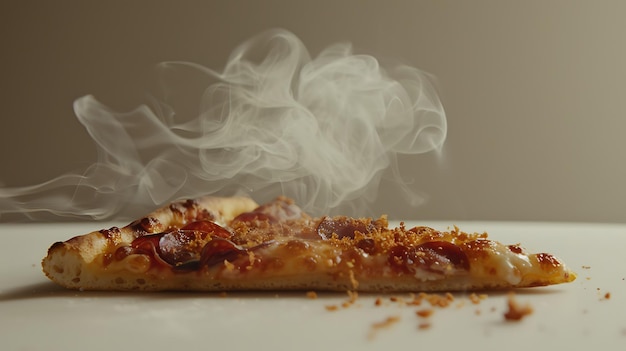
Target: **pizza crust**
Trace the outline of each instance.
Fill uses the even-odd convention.
[[[64,242],[56,242],[49,248],[47,256],[42,260],[42,267],[46,276],[58,284],[67,288],[91,290],[126,290],[147,289],[162,290],[163,280],[155,277],[141,276],[142,258],[138,257],[126,258],[124,266],[103,268],[103,253],[110,251],[116,246],[134,241],[141,230],[147,233],[158,233],[164,231],[168,228],[182,225],[187,222],[202,218],[210,217],[218,224],[228,222],[241,213],[251,211],[259,205],[248,197],[216,197],[206,196],[192,201],[178,202],[166,207],[160,208],[141,219],[133,222],[123,227],[97,231],[74,237]]]

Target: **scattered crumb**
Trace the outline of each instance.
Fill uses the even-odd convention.
[[[338,310],[338,306],[336,305],[327,305],[325,306],[326,310],[330,311],[334,311]]]
[[[610,292],[606,292],[604,295],[604,300],[609,300],[611,298],[611,294]]]
[[[592,267],[583,265],[581,268],[584,269],[589,269]]]
[[[314,291],[310,291],[306,293],[306,296],[310,299],[317,299],[318,296],[316,292]]]
[[[384,321],[374,323],[372,326],[375,329],[379,329],[388,327],[392,325],[400,320],[400,317],[396,316],[389,316],[391,317],[387,317]]]
[[[426,318],[431,316],[434,312],[434,310],[432,309],[422,309],[417,311],[416,310],[416,314],[420,317]]]
[[[505,320],[510,321],[518,321],[522,319],[526,316],[532,314],[533,310],[530,305],[526,305],[522,306],[517,302],[513,293],[510,293],[508,299],[508,311],[505,312],[504,315]]]
[[[349,277],[351,282],[352,288],[356,290],[358,287],[359,283],[357,279],[355,277],[354,273],[352,269],[350,269],[349,272]],[[347,263],[352,263],[350,262],[349,262]]]
[[[481,300],[483,300],[487,298],[487,296],[486,294],[482,294],[478,295],[476,293],[472,293],[469,297],[470,301],[474,304],[479,304]]]
[[[358,297],[358,293],[355,291],[347,291],[348,296],[348,300],[342,303],[342,307],[346,308],[351,306],[352,305],[357,301]]]
[[[377,297],[375,301],[375,305],[377,306],[381,306],[383,302],[381,301],[383,300],[379,297]]]
[[[445,295],[433,294],[426,294],[425,299],[433,306],[443,307],[447,307],[450,303],[454,301],[454,296],[450,293],[446,293]]]
[[[407,301],[405,298],[396,296],[391,296],[390,299],[391,302],[394,302],[402,306],[407,305]],[[408,297],[411,298],[411,296]],[[410,301],[412,301],[411,299]]]
[[[379,330],[388,328],[400,321],[400,317],[398,316],[391,316],[389,317],[388,317],[384,320],[380,322],[376,322],[372,324],[369,336],[370,339],[374,337],[376,332]]]
[[[431,324],[427,322],[423,322],[419,324],[418,325],[418,329],[422,330],[427,329],[429,329],[431,326]]]

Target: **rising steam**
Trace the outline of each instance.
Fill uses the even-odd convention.
[[[300,205],[313,214],[335,210],[346,203],[353,207],[375,198],[383,174],[396,167],[396,155],[424,153],[441,147],[446,137],[446,121],[444,111],[427,75],[417,69],[405,66],[382,68],[373,56],[353,54],[350,44],[338,44],[329,47],[312,59],[299,38],[286,31],[275,30],[261,34],[244,43],[233,52],[222,72],[187,62],[166,62],[158,66],[171,78],[193,72],[193,80],[206,82],[199,106],[191,117],[183,118],[184,113],[176,110],[176,103],[159,103],[150,108],[144,105],[128,113],[114,112],[89,95],[74,102],[75,113],[95,142],[99,154],[98,161],[81,173],[66,174],[42,184],[25,187],[0,189],[0,213],[22,213],[34,219],[38,213],[105,219],[115,216],[134,217],[174,199],[210,194],[228,195],[245,193],[260,201],[282,194],[295,198]],[[165,87],[165,100],[176,95],[175,85]]]

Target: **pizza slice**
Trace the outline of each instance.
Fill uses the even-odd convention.
[[[290,199],[281,197],[260,206],[247,197],[203,197],[197,199],[173,203],[121,228],[115,227],[86,234],[52,245],[42,263],[45,274],[53,281],[67,288],[85,290],[141,290],[150,291],[173,290],[198,291],[265,290],[321,290],[386,292],[417,291],[459,291],[542,286],[570,282],[577,277],[559,259],[548,253],[529,254],[519,245],[505,245],[489,239],[486,233],[465,233],[456,228],[449,231],[440,231],[427,227],[390,227],[386,218],[353,218],[342,216],[312,217],[305,213]]]

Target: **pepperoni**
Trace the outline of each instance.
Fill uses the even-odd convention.
[[[430,257],[434,258],[434,261],[443,261],[438,258],[445,258],[456,267],[466,269],[464,270],[469,270],[469,261],[467,257],[460,247],[457,246],[452,243],[443,241],[433,241],[431,242],[427,242],[418,246],[416,250],[427,253],[426,257]]]
[[[463,251],[457,246],[451,243],[442,241],[432,241],[421,244],[416,247],[409,247],[402,245],[397,245],[391,248],[389,252],[388,261],[389,265],[396,271],[407,274],[414,273],[417,268],[437,273],[443,273],[451,265],[455,268],[469,270],[469,261]]]
[[[132,253],[150,255],[156,253],[156,248],[158,247],[160,238],[166,233],[161,233],[157,234],[151,235],[146,235],[138,238],[134,240],[131,244],[132,249]]]
[[[130,246],[124,246],[117,249],[113,256],[117,260],[121,260],[132,254],[142,254],[154,258],[153,262],[168,266],[178,270],[196,270],[205,265],[211,266],[218,262],[222,262],[227,259],[231,260],[242,254],[247,252],[229,240],[231,233],[224,228],[210,221],[196,221],[188,224],[182,228],[160,233],[141,236],[133,241]]]
[[[247,250],[243,249],[229,240],[220,238],[215,238],[206,244],[202,250],[201,257],[199,262],[201,266],[212,266],[224,262],[225,260],[232,261],[241,255],[247,254]]]
[[[230,238],[231,234],[229,231],[213,222],[207,220],[198,221],[192,222],[186,225],[181,229],[186,230],[191,230],[204,232],[209,233],[214,236],[225,238]]]
[[[376,251],[376,244],[374,239],[369,238],[365,238],[360,240],[354,245],[363,251],[365,253],[369,255],[374,254]]]
[[[261,221],[276,222],[275,218],[268,215],[260,212],[253,211],[251,212],[246,212],[239,215],[233,219],[233,222],[243,222],[248,223],[256,221]]]
[[[301,209],[291,200],[284,197],[278,197],[278,198],[261,206],[250,212],[243,213],[237,216],[234,221],[246,222],[261,221],[267,221],[274,223],[291,220],[299,219],[305,216]]]
[[[198,248],[198,244],[203,242],[209,234],[201,231],[185,230],[174,230],[163,234],[159,240],[158,253],[161,258],[171,266],[178,267],[185,265],[186,263],[199,260],[200,256]]]
[[[335,234],[340,239],[346,237],[353,239],[357,231],[365,234],[374,230],[374,226],[370,223],[366,224],[361,221],[355,220],[351,218],[343,216],[338,217],[324,217],[318,225],[316,230],[320,238],[325,239],[330,239]]]

